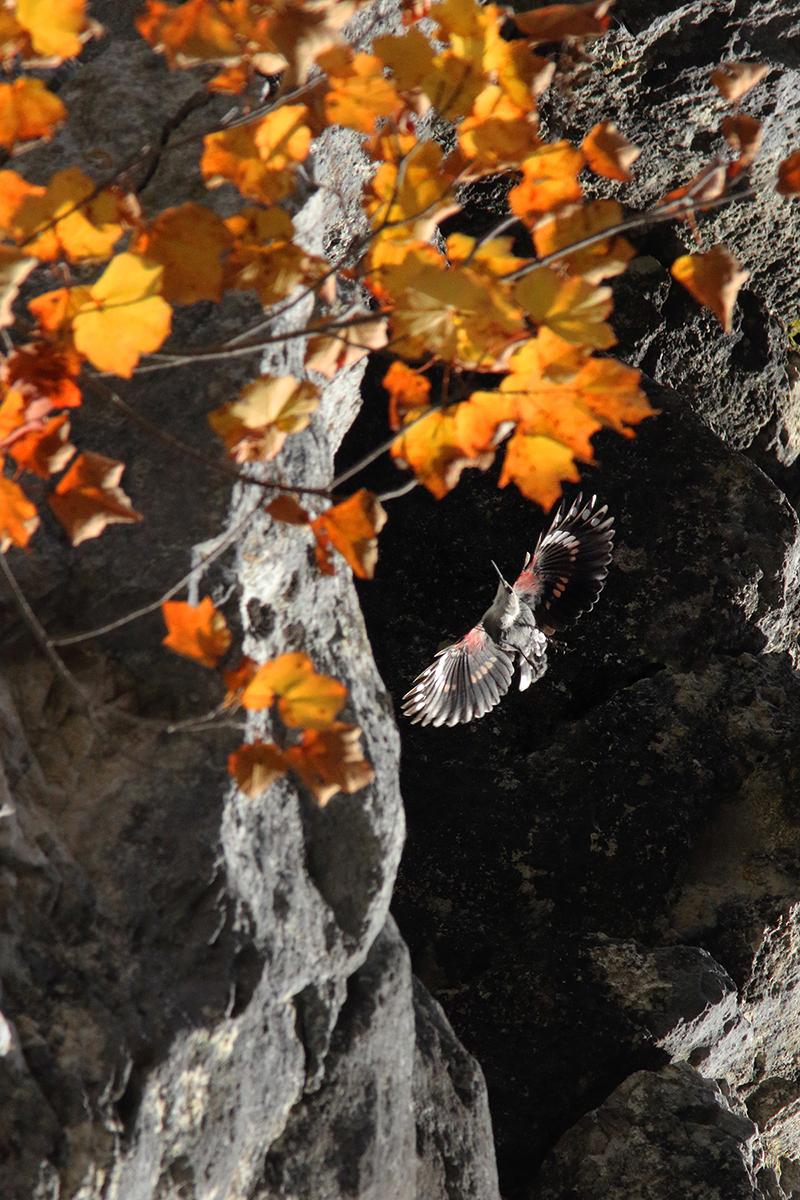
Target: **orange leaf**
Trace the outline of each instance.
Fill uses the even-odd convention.
[[[205,206],[189,202],[162,211],[154,221],[135,238],[130,247],[131,251],[161,264],[164,269],[160,290],[165,300],[171,303],[191,304],[204,299],[220,302],[223,286],[223,269],[221,256],[232,244],[233,238],[222,219]]]
[[[390,428],[394,431],[400,429],[407,414],[427,408],[430,403],[431,384],[429,380],[400,361],[394,361],[381,382],[389,394]]]
[[[623,218],[622,206],[615,200],[596,200],[585,204],[563,205],[553,213],[542,217],[532,230],[538,256],[542,258],[619,224]],[[558,261],[573,275],[580,276],[590,283],[597,283],[622,272],[635,253],[633,247],[620,235],[596,242],[589,246],[565,255]]]
[[[472,114],[459,125],[459,148],[465,160],[468,178],[472,178],[517,166],[539,147],[538,116],[520,107],[497,84],[483,89],[475,102]]]
[[[449,213],[457,211],[458,207],[453,201],[453,181],[444,171],[442,150],[432,141],[415,146],[403,156],[401,163],[383,162],[365,188],[365,205],[374,229],[380,230],[387,225],[399,225],[392,236],[427,240],[440,220]]]
[[[229,182],[234,183],[243,195],[269,204],[285,198],[293,189],[297,165],[307,157],[311,141],[311,131],[307,123],[308,111],[304,105],[283,105],[262,119],[229,131],[207,135],[204,139],[204,150],[201,162],[201,171],[210,188]]]
[[[194,660],[211,669],[216,668],[218,660],[230,647],[232,638],[223,614],[216,609],[210,597],[205,596],[196,607],[185,602],[165,601],[160,607],[169,633],[162,641],[163,645],[180,655]]]
[[[24,244],[26,252],[44,261],[66,258],[74,262],[84,259],[107,258],[123,232],[124,205],[117,191],[107,189],[94,196],[95,186],[76,166],[54,174],[46,188],[27,183],[15,171],[0,171],[0,225],[19,244]]]
[[[777,192],[784,195],[795,195],[800,193],[800,151],[797,151],[779,164],[778,175],[778,183],[776,187]]]
[[[20,78],[9,84],[0,82],[0,145],[10,150],[15,143],[44,137],[50,138],[57,124],[65,120],[67,113],[63,102],[46,88],[39,79]]]
[[[455,487],[464,468],[488,469],[494,459],[493,449],[476,455],[465,451],[461,444],[460,431],[456,427],[456,406],[441,410],[434,410],[403,432],[392,445],[391,454],[401,465],[409,466],[420,481],[438,500]]]
[[[711,309],[726,333],[730,333],[732,326],[732,314],[739,288],[749,278],[749,271],[742,269],[737,261],[722,244],[717,244],[704,254],[684,255],[674,261],[670,273],[702,304]]]
[[[142,520],[142,515],[134,510],[128,498],[118,485],[125,465],[92,452],[79,455],[47,501],[56,517],[68,532],[73,545],[98,536],[109,523],[134,523]]]
[[[51,419],[43,429],[37,432],[31,431],[14,441],[10,449],[10,453],[19,466],[45,479],[49,478],[63,469],[75,453],[75,447],[68,440],[70,429],[69,419],[65,414]]]
[[[259,742],[243,744],[228,757],[228,772],[236,781],[238,788],[250,799],[256,799],[278,778],[287,772],[288,763],[276,745]]]
[[[632,179],[629,169],[642,151],[631,143],[621,134],[613,121],[605,121],[595,125],[583,141],[581,149],[591,170],[597,174],[612,179],[626,182]]]
[[[265,510],[275,521],[300,526],[310,525],[311,519],[307,511],[292,497],[286,494],[280,494],[267,505]]]
[[[711,80],[724,99],[730,103],[736,103],[743,95],[768,74],[771,69],[769,65],[753,62],[733,62],[722,64],[711,72]]]
[[[530,228],[543,214],[552,212],[559,204],[577,201],[583,194],[577,176],[584,164],[584,158],[581,151],[565,140],[539,148],[522,163],[523,181],[509,192],[508,201],[512,211]]]
[[[256,288],[261,302],[265,307],[287,296],[297,285],[312,283],[325,274],[329,266],[323,259],[310,255],[292,242],[294,231],[291,219],[283,210],[276,208],[265,209],[246,207],[225,222],[233,239],[233,245],[223,265],[223,288],[242,290]]]
[[[241,702],[247,710],[258,710],[270,707],[277,698],[279,715],[287,726],[311,729],[325,729],[331,726],[347,699],[347,689],[335,679],[315,673],[310,659],[302,652],[283,654],[277,659],[262,666],[242,694]]]
[[[385,320],[373,320],[309,339],[305,363],[306,367],[319,373],[330,379],[340,371],[346,370],[374,350],[382,348],[388,341],[387,324]]]
[[[226,689],[226,693],[223,703],[224,707],[230,707],[241,703],[241,695],[246,687],[255,676],[258,670],[258,665],[251,657],[244,655],[236,667],[222,672],[223,682]]]
[[[4,553],[13,545],[19,547],[26,546],[39,524],[39,519],[35,507],[16,483],[0,473],[0,551]]]
[[[579,4],[557,4],[522,13],[513,13],[512,18],[517,27],[534,43],[557,42],[569,37],[594,37],[602,35],[609,28],[610,18],[606,15],[611,5],[611,0],[593,0],[589,3]]]
[[[363,488],[354,495],[325,511],[310,524],[317,537],[329,542],[345,559],[359,578],[369,579],[373,577],[378,554],[377,537],[387,518],[385,510],[375,495]]]
[[[274,458],[280,451],[288,435],[306,429],[319,402],[319,391],[313,384],[289,376],[278,378],[266,374],[245,387],[237,400],[226,404],[208,414],[208,421],[211,427],[225,443],[230,457],[238,462],[263,461]]]
[[[580,278],[564,278],[557,271],[546,268],[536,268],[515,285],[515,297],[538,324],[546,325],[566,341],[586,344],[599,349],[606,349],[617,342],[612,329],[605,321],[612,309],[611,288],[595,287]]]
[[[336,722],[331,728],[323,731],[306,731],[300,744],[285,751],[284,760],[312,792],[320,806],[325,806],[332,797],[340,792],[351,794],[361,789],[374,780],[375,772],[363,758],[360,743],[361,731],[359,727]]]
[[[325,116],[329,124],[338,124],[368,134],[374,131],[376,120],[398,114],[403,105],[392,81],[384,77],[382,59],[366,54],[354,54],[349,46],[338,46],[316,56],[317,63],[328,76],[329,89],[324,99]]]
[[[568,447],[549,438],[518,433],[511,438],[507,447],[499,486],[504,487],[512,481],[526,497],[538,503],[547,511],[562,495],[561,481],[580,482],[580,476]]]
[[[37,54],[60,60],[78,55],[86,38],[102,31],[95,22],[88,22],[85,16],[85,0],[16,0],[15,15],[20,25],[29,33],[33,48]]]
[[[81,403],[81,392],[75,381],[81,367],[81,357],[71,346],[62,343],[36,342],[18,347],[8,358],[2,368],[3,380],[23,395],[28,403],[38,400],[46,400],[50,408],[78,407]]]

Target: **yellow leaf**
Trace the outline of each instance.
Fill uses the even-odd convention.
[[[73,289],[79,296],[80,307],[72,320],[74,344],[99,370],[106,370],[126,378],[130,377],[141,355],[158,349],[170,332],[172,312],[165,300],[158,294],[163,268],[128,252],[116,256],[96,283],[90,289]]]
[[[265,307],[287,296],[300,284],[311,284],[323,276],[328,269],[328,265],[323,259],[310,255],[292,242],[294,230],[290,217],[282,209],[246,207],[224,222],[234,242],[223,266],[223,288],[241,290],[256,289],[261,302]]]
[[[569,204],[559,207],[554,213],[543,216],[532,230],[538,257],[543,258],[619,224],[623,218],[622,207],[617,201],[604,199],[582,204]],[[571,275],[580,276],[591,284],[621,273],[635,253],[633,247],[621,236],[607,238],[563,256],[559,261]]]
[[[270,204],[285,198],[293,189],[297,165],[307,157],[311,141],[311,131],[307,123],[308,111],[304,105],[284,105],[268,114],[262,119],[229,131],[207,135],[204,139],[204,151],[201,161],[201,171],[210,188],[229,182],[234,183],[243,195]]]
[[[121,199],[115,191],[105,190],[94,196],[95,186],[76,166],[54,174],[46,188],[29,184],[14,171],[0,171],[0,225],[19,244],[24,242],[26,252],[44,261],[66,258],[74,262],[86,259],[107,257],[122,234]]]
[[[392,82],[383,76],[383,64],[379,58],[364,54],[353,55],[351,47],[337,47],[317,56],[317,63],[328,76],[329,89],[324,99],[325,116],[330,124],[338,124],[368,134],[373,132],[377,119],[398,114],[403,104]]]
[[[224,405],[208,415],[209,425],[225,442],[229,455],[238,462],[263,461],[276,457],[283,445],[287,435],[301,431],[310,424],[310,416],[319,404],[319,391],[312,383],[299,381],[291,376],[277,378],[266,374],[245,387],[237,400]]]
[[[582,197],[582,190],[576,178],[584,164],[583,153],[565,140],[542,146],[522,162],[523,181],[509,192],[508,201],[512,211],[530,228],[543,214],[552,212],[560,204],[577,201]]]
[[[566,341],[586,344],[599,349],[607,349],[617,341],[612,330],[605,320],[612,310],[611,288],[595,287],[580,278],[563,278],[559,273],[548,268],[537,268],[516,284],[514,293],[517,300],[538,324],[546,325]]]
[[[325,729],[331,726],[347,699],[347,689],[335,679],[315,673],[310,659],[302,652],[283,654],[277,659],[262,666],[242,694],[241,703],[247,710],[258,710],[270,707],[277,698],[279,715],[287,726],[311,729]]]
[[[16,0],[15,15],[20,24],[30,35],[34,51],[41,55],[56,57],[60,59],[76,56],[80,53],[83,39],[79,36],[87,27],[85,12],[85,0]]]
[[[472,178],[519,166],[540,144],[537,116],[523,109],[508,97],[498,85],[486,87],[477,98],[471,115],[460,124],[458,144],[465,161],[468,177]]]
[[[410,466],[420,482],[439,500],[456,486],[461,473],[465,468],[477,468],[485,471],[494,461],[494,450],[476,454],[465,452],[460,440],[460,431],[456,427],[457,406],[433,411],[412,425],[400,435],[392,445],[391,454],[401,465]]]

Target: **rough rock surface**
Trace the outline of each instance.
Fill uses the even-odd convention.
[[[10,603],[4,603],[0,720],[4,771],[0,783],[0,979],[0,1192],[5,1200],[135,1200],[299,1196],[388,1199],[498,1196],[491,1129],[481,1069],[459,1045],[437,1005],[412,983],[408,954],[387,913],[405,830],[398,780],[399,740],[387,694],[374,665],[348,567],[320,577],[306,531],[272,522],[259,510],[263,491],[239,487],[154,440],[112,408],[89,397],[75,424],[92,449],[126,461],[125,488],[146,520],[70,551],[54,522],[46,525],[31,556],[12,554],[9,561],[40,620],[55,635],[102,626],[154,600],[208,555],[225,550],[191,579],[190,596],[213,595],[246,652],[261,662],[299,647],[349,688],[347,717],[359,724],[376,781],[356,795],[335,797],[324,810],[284,779],[254,803],[235,793],[225,770],[226,754],[242,740],[242,729],[167,731],[168,725],[209,712],[222,698],[217,676],[163,651],[159,613],[63,652],[83,695],[56,679]],[[193,73],[174,72],[133,33],[131,8],[106,13],[109,34],[57,77],[71,122],[50,144],[27,155],[20,167],[35,181],[76,162],[95,177],[125,160],[150,212],[191,199],[228,213],[236,200],[230,187],[207,192],[197,170],[198,139],[218,122],[229,102],[210,98]],[[205,418],[259,369],[289,371],[301,362],[296,342],[290,350],[145,374],[118,385],[123,401],[169,434],[219,458]],[[317,253],[327,239],[345,249],[356,219],[362,165],[351,135],[317,147],[316,178],[294,220]],[[307,430],[295,437],[280,461],[281,478],[319,488],[331,480],[333,454],[358,405],[362,367],[336,376]],[[253,292],[222,305],[201,304],[176,316],[173,344],[206,348],[262,316]],[[371,19],[397,19],[392,6],[376,7]]]

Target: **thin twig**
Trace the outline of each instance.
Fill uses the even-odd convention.
[[[58,676],[76,696],[96,731],[97,727],[92,705],[78,682],[66,666],[56,651],[52,640],[33,612],[9,566],[6,554],[0,554],[0,566],[19,611],[37,643],[53,667]]]
[[[209,566],[232,544],[261,508],[262,503],[260,499],[258,504],[231,530],[226,533],[218,546],[197,564],[181,579],[164,593],[159,599],[103,626],[70,636],[54,637],[50,639],[53,646],[67,646],[90,640],[118,629],[161,608],[162,604],[183,589],[197,573],[201,573]]]

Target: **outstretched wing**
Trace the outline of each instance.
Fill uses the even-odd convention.
[[[522,572],[514,585],[515,593],[534,610],[538,625],[548,633],[564,629],[593,607],[603,587],[613,550],[613,517],[607,516],[607,506],[598,507],[595,495],[585,504],[580,494],[572,505],[562,504],[549,530],[540,537],[533,555],[528,555]]]
[[[439,652],[431,665],[421,673],[404,699],[402,710],[413,722],[438,726],[469,722],[483,716],[496,705],[509,688],[513,673],[513,660],[499,648],[480,623],[459,641]]]

